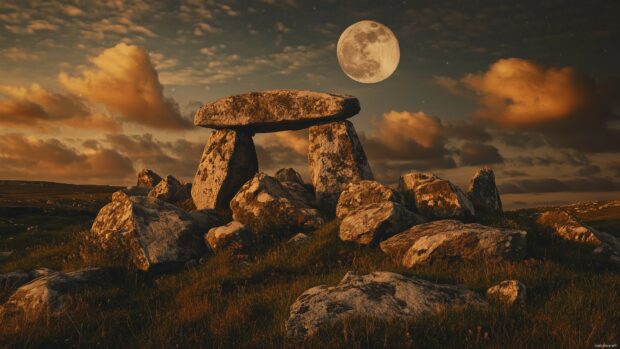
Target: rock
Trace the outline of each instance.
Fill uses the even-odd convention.
[[[121,191],[129,196],[148,196],[149,192],[153,189],[151,187],[141,186],[129,186],[127,187],[119,190]]]
[[[303,196],[289,190],[275,178],[259,172],[239,190],[230,203],[233,219],[247,225],[254,234],[261,234],[276,231],[286,232],[296,229],[315,229],[324,222],[319,212],[308,202],[304,200]]]
[[[160,182],[162,178],[156,173],[154,171],[147,169],[143,169],[138,173],[138,177],[136,186],[141,187],[153,188],[154,187]]]
[[[351,96],[341,95],[299,90],[273,90],[261,92],[254,92],[227,97],[205,104],[195,113],[194,124],[198,126],[220,129],[244,129],[252,133],[273,132],[287,130],[299,130],[320,123],[348,118],[358,113],[360,109],[359,101]]]
[[[26,283],[32,279],[31,274],[21,270],[17,270],[9,273],[0,274],[0,288],[15,288],[20,286]]]
[[[82,286],[100,281],[106,270],[99,268],[86,268],[75,271],[66,273],[60,272],[54,272],[44,276],[39,277],[28,283],[18,288],[9,298],[4,305],[0,306],[0,319],[6,321],[20,319],[27,321],[34,321],[46,315],[54,316],[62,314],[65,309],[71,293],[77,290]]]
[[[282,182],[294,182],[298,183],[303,186],[304,184],[300,174],[292,168],[283,168],[278,170],[275,174],[275,178]]]
[[[365,154],[352,123],[346,120],[310,127],[309,132],[309,150],[308,154],[311,179],[315,189],[317,201],[327,212],[333,213],[341,191],[350,183],[365,180],[373,180],[373,175]]]
[[[285,182],[280,182],[283,187],[293,196],[298,200],[306,202],[310,204],[314,202],[314,195],[309,191],[307,187],[303,185],[296,182],[284,181]]]
[[[293,244],[297,244],[301,243],[305,241],[309,238],[308,235],[307,235],[303,233],[298,233],[288,240],[288,243]]]
[[[314,335],[324,326],[328,326],[350,317],[368,317],[386,320],[410,320],[422,315],[440,313],[455,307],[476,306],[483,307],[487,305],[486,301],[473,291],[457,286],[436,284],[420,279],[389,272],[375,272],[365,275],[358,275],[348,272],[337,286],[320,285],[309,289],[300,295],[290,308],[290,315],[286,323],[287,336],[299,339]]]
[[[352,212],[342,220],[339,230],[339,236],[341,240],[352,242],[363,245],[375,244],[416,224],[427,222],[424,218],[408,210],[403,206],[397,203],[388,201],[366,205]]]
[[[495,182],[495,176],[493,170],[490,168],[481,168],[474,176],[471,180],[469,186],[467,196],[474,206],[476,213],[498,214],[502,214],[502,204],[498,189]]]
[[[112,202],[102,208],[99,212],[91,228],[92,245],[103,250],[118,253],[129,258],[138,269],[146,270],[171,264],[181,263],[201,255],[204,251],[205,247],[197,224],[190,215],[173,205],[157,199],[148,197],[130,197],[121,192],[115,192]]]
[[[381,250],[395,259],[401,262],[403,266],[410,268],[419,264],[426,264],[438,261],[480,261],[520,260],[525,257],[527,232],[519,230],[506,229],[490,227],[472,223],[467,224],[456,220],[441,220],[415,226],[382,242],[380,246]]]
[[[505,280],[487,290],[487,296],[492,299],[496,299],[509,305],[519,304],[523,305],[526,301],[526,286],[518,280]]]
[[[215,210],[209,209],[202,209],[188,212],[191,218],[197,226],[199,231],[207,231],[212,228],[218,226],[224,225],[230,221],[229,217],[219,215]]]
[[[336,216],[341,219],[342,219],[353,211],[358,209],[363,206],[374,203],[379,203],[389,201],[402,204],[402,199],[399,193],[392,189],[376,181],[370,180],[363,180],[358,182],[349,183],[340,194],[336,208]]]
[[[177,203],[182,202],[186,200],[190,197],[190,193],[187,191],[187,187],[180,182],[174,177],[169,175],[164,179],[159,182],[148,194],[149,197],[159,199],[171,203]]]
[[[401,176],[399,180],[399,191],[403,193],[406,205],[411,209],[430,219],[457,219],[467,221],[472,220],[476,214],[473,205],[460,188],[448,181],[429,173],[418,173],[412,172]]]
[[[247,246],[251,240],[252,236],[249,230],[241,222],[233,221],[228,224],[210,229],[205,236],[205,240],[212,250],[216,252],[228,248],[241,249]]]
[[[197,209],[214,209],[223,213],[229,211],[229,202],[245,182],[252,178],[258,170],[258,163],[255,149],[251,135],[243,132],[231,130],[218,130],[213,132],[205,148],[196,174],[192,185],[191,194]]]

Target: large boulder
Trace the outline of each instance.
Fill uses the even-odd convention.
[[[295,169],[291,168],[282,168],[278,170],[277,170],[274,177],[280,181],[283,182],[295,182],[300,184],[301,185],[305,185],[301,176]]]
[[[205,236],[206,241],[213,251],[217,252],[228,248],[235,249],[241,249],[246,247],[251,242],[252,236],[250,231],[241,222],[233,221],[225,225],[213,228],[211,228]]]
[[[438,261],[479,261],[522,260],[525,256],[527,231],[497,228],[471,223],[465,223],[455,220],[441,220],[415,226],[384,241],[380,245],[381,250],[408,268],[421,264],[426,264]]]
[[[489,288],[487,291],[488,298],[500,301],[508,305],[525,304],[527,297],[527,289],[524,284],[517,280],[504,280],[498,284]]]
[[[316,124],[328,121],[344,119],[353,116],[359,112],[360,108],[359,101],[351,96],[341,95],[299,90],[273,90],[261,92],[254,92],[227,97],[205,104],[195,113],[194,124],[198,126],[220,129],[243,129],[253,133],[303,129]]]
[[[256,234],[271,232],[287,233],[295,229],[314,229],[324,223],[323,219],[318,211],[304,197],[301,193],[290,190],[275,178],[260,172],[242,186],[230,203],[233,219],[249,226],[251,231]]]
[[[136,186],[140,187],[144,187],[151,188],[155,187],[162,179],[158,174],[153,171],[149,169],[142,169],[138,174],[137,182]]]
[[[190,194],[188,191],[187,186],[184,185],[173,176],[169,175],[164,179],[159,182],[148,194],[149,197],[155,198],[171,203],[177,203],[182,202],[190,198]]]
[[[182,263],[190,259],[198,257],[204,253],[205,247],[199,226],[190,215],[176,206],[157,199],[148,197],[128,196],[121,192],[115,192],[113,196],[112,202],[102,208],[99,212],[91,228],[89,244],[95,248],[125,257],[131,260],[138,269],[147,270],[172,264]]]
[[[389,272],[375,272],[365,275],[358,275],[348,272],[337,286],[320,285],[309,289],[300,295],[290,308],[290,316],[286,323],[287,336],[300,339],[314,335],[323,327],[329,326],[350,317],[368,317],[386,320],[411,320],[422,315],[440,313],[455,307],[475,306],[482,307],[487,305],[486,301],[474,292],[463,287],[437,284],[420,279]]]
[[[352,123],[346,120],[310,127],[309,132],[309,150],[308,155],[311,179],[315,189],[317,200],[320,206],[330,213],[334,211],[339,196],[342,190],[350,183],[362,180],[373,180],[373,175],[365,154]]]
[[[410,211],[400,204],[390,201],[384,201],[363,206],[348,214],[342,221],[339,228],[339,238],[344,241],[354,242],[361,245],[375,244],[416,224],[427,222],[424,218]]]
[[[430,173],[418,173],[412,172],[400,176],[399,183],[399,190],[403,195],[406,203],[408,207],[426,217],[432,219],[457,219],[467,221],[472,220],[475,215],[475,210],[471,202],[462,191],[459,187],[447,180],[442,179]]]
[[[258,162],[252,136],[244,132],[232,130],[218,130],[213,132],[205,148],[196,174],[192,185],[191,194],[197,209],[214,209],[225,214],[229,209],[229,202],[245,182],[252,178],[258,170]]]
[[[476,172],[476,173],[470,182],[467,195],[474,207],[477,214],[502,214],[502,204],[498,189],[495,182],[495,176],[493,170],[489,168],[483,168]]]
[[[71,272],[53,272],[39,276],[32,281],[18,288],[0,308],[0,319],[7,322],[12,320],[35,321],[44,316],[54,316],[62,314],[66,309],[70,295],[84,285],[99,283],[107,270],[99,268],[87,268]]]
[[[402,199],[399,193],[392,189],[376,181],[368,180],[364,180],[357,182],[349,183],[340,194],[336,208],[336,216],[341,219],[342,219],[352,212],[363,206],[370,204],[388,201],[399,203],[402,203]]]

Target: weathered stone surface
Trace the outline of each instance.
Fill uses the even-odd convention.
[[[390,201],[402,204],[402,199],[400,194],[394,190],[376,181],[368,180],[364,180],[357,182],[349,183],[340,194],[336,208],[336,216],[341,219],[342,219],[353,211],[358,209],[363,206],[374,203],[379,203],[387,201]]]
[[[159,182],[148,194],[149,197],[156,198],[170,203],[174,203],[181,202],[186,200],[190,197],[190,193],[187,191],[187,187],[184,185],[173,176],[169,175],[164,179]]]
[[[305,241],[309,238],[309,236],[303,233],[298,233],[288,240],[288,243],[295,244],[299,244]]]
[[[32,279],[30,273],[21,270],[17,270],[8,273],[0,274],[0,288],[13,288],[18,287]]]
[[[365,275],[358,275],[348,272],[337,286],[320,285],[309,289],[299,296],[290,308],[290,316],[286,323],[287,336],[299,339],[316,334],[319,329],[350,317],[368,317],[388,320],[397,319],[409,320],[421,315],[439,313],[455,307],[476,306],[483,307],[487,305],[486,301],[472,291],[458,286],[436,284],[420,279],[389,272],[375,272]]]
[[[230,218],[226,216],[222,216],[218,214],[215,210],[209,209],[202,209],[188,212],[189,215],[194,222],[198,229],[198,230],[203,232],[208,230],[214,227],[223,225],[230,222]]]
[[[120,189],[120,190],[129,196],[148,196],[149,192],[153,189],[151,187],[141,186],[128,186],[128,187]]]
[[[309,150],[308,155],[311,179],[314,186],[318,203],[328,211],[333,213],[341,191],[350,183],[365,180],[373,180],[373,175],[365,154],[352,123],[346,120],[312,127],[309,130]]]
[[[473,205],[460,188],[448,181],[429,173],[417,173],[413,172],[402,175],[399,180],[399,191],[403,194],[407,206],[424,216],[431,219],[445,219],[452,218],[466,221],[472,220],[475,215],[475,210]]]
[[[519,260],[524,258],[526,250],[526,242],[527,232],[519,230],[506,229],[490,227],[472,223],[467,224],[456,220],[440,220],[414,226],[403,232],[383,241],[380,245],[381,250],[395,259],[401,261],[402,265],[406,267],[438,261],[450,261],[466,260],[471,261],[484,260],[488,261],[511,260]]]
[[[473,177],[470,182],[467,195],[474,207],[477,214],[487,213],[488,214],[502,214],[502,204],[498,189],[495,182],[495,176],[493,170],[490,168],[481,168]]]
[[[506,280],[501,282],[497,285],[493,286],[487,290],[487,296],[492,299],[496,299],[509,305],[520,304],[522,305],[526,303],[527,295],[527,290],[524,284],[517,280]]]
[[[561,239],[578,243],[590,244],[594,247],[593,252],[600,255],[614,263],[620,265],[620,239],[610,234],[598,230],[582,222],[574,215],[566,211],[548,211],[540,214],[536,221],[540,225],[548,230],[554,236]]]
[[[277,170],[275,174],[275,178],[282,182],[295,182],[300,184],[301,185],[305,185],[301,176],[295,169],[291,168],[283,168],[278,170]]]
[[[201,235],[192,217],[174,205],[165,202],[154,198],[144,197],[130,197],[121,192],[115,192],[112,202],[102,208],[98,214],[91,228],[92,245],[104,250],[112,250],[130,258],[138,269],[145,270],[172,263],[181,263],[201,255],[205,248]]]
[[[71,293],[75,291],[84,285],[98,281],[104,274],[105,270],[100,268],[87,268],[76,271],[64,273],[62,272],[55,272],[38,277],[32,281],[18,288],[0,308],[0,319],[6,321],[18,319],[28,321],[33,321],[38,319],[42,316],[53,316],[61,314],[65,309]]]
[[[218,129],[244,129],[254,133],[302,129],[320,123],[348,118],[358,113],[360,109],[359,101],[351,96],[341,95],[299,90],[273,90],[269,91],[247,93],[220,99],[203,105],[195,114],[194,125]]]
[[[374,244],[406,229],[413,225],[426,222],[424,218],[410,211],[400,204],[390,201],[384,201],[363,206],[352,212],[343,219],[340,225],[339,232],[340,240],[353,242],[363,245]]]
[[[149,169],[143,169],[138,173],[138,177],[136,186],[141,187],[153,188],[154,187],[160,182],[162,178],[156,173],[153,171]]]
[[[227,212],[229,208],[229,202],[245,182],[252,178],[258,170],[258,163],[255,149],[251,135],[243,132],[231,130],[218,130],[213,132],[205,148],[196,174],[192,185],[191,194],[197,209],[215,209],[219,212]]]
[[[233,219],[249,226],[253,233],[260,234],[272,231],[286,233],[287,230],[297,229],[314,229],[324,222],[319,212],[306,201],[303,196],[293,191],[288,190],[279,180],[264,173],[259,172],[239,190],[230,203]]]
[[[229,248],[236,249],[241,249],[245,247],[250,243],[252,236],[249,230],[241,222],[233,221],[228,224],[210,229],[205,236],[205,240],[214,252]]]

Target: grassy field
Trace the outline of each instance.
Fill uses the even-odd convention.
[[[375,248],[363,248],[345,244],[337,238],[338,222],[331,222],[314,233],[309,240],[298,245],[276,242],[268,246],[259,246],[246,255],[221,254],[192,269],[160,275],[118,271],[101,284],[84,290],[72,299],[71,309],[65,316],[15,328],[5,324],[0,326],[0,345],[7,347],[44,348],[100,347],[115,348],[268,348],[291,347],[324,348],[592,348],[597,344],[620,344],[620,273],[617,269],[593,257],[582,248],[571,244],[553,244],[530,224],[531,209],[507,213],[505,219],[487,223],[501,226],[522,227],[530,232],[527,260],[516,263],[468,263],[425,266],[405,271]],[[504,279],[518,279],[528,286],[528,305],[509,308],[495,303],[485,310],[467,309],[422,318],[409,322],[389,322],[360,318],[339,323],[303,343],[287,342],[284,329],[289,307],[298,295],[308,288],[321,284],[336,284],[349,269],[364,273],[377,270],[393,271],[442,283],[465,285],[480,292]],[[0,265],[0,273],[20,269],[47,267],[70,270],[98,262],[85,262],[78,256],[81,232],[89,227],[96,211],[80,210],[71,215],[63,211],[40,212],[24,210],[0,217],[0,250],[15,250],[14,256]],[[617,236],[620,232],[620,207],[602,213],[596,210],[581,214],[586,221]],[[83,195],[109,197],[109,187],[103,187]],[[0,290],[0,298],[5,299],[11,290]],[[1,197],[3,203],[11,201],[9,195]]]

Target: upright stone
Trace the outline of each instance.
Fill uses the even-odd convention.
[[[246,132],[231,130],[216,130],[212,134],[204,150],[192,187],[191,194],[197,209],[214,209],[220,212],[228,212],[230,201],[245,182],[252,178],[258,172],[258,162],[252,136]]]
[[[136,186],[139,187],[145,187],[152,188],[156,186],[162,179],[158,174],[153,171],[149,169],[143,169],[138,173],[138,177]]]
[[[467,195],[474,206],[476,213],[498,214],[502,214],[502,205],[498,189],[495,182],[495,178],[493,170],[485,167],[479,170],[470,181]]]
[[[365,154],[351,121],[344,120],[310,127],[309,132],[309,150],[308,155],[311,179],[315,188],[317,200],[320,206],[329,211],[334,211],[340,194],[349,183],[364,180],[373,180],[373,175]]]

